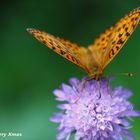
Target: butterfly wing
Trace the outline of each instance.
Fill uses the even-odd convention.
[[[129,38],[132,34],[136,28],[137,24],[138,25],[140,18],[140,8],[136,8],[127,15],[120,20],[114,27],[113,32],[112,30],[112,34],[107,45],[107,47],[103,56],[103,62],[102,60],[103,70],[111,61],[118,53]]]
[[[137,8],[132,11],[127,15],[124,17],[118,22],[113,26],[108,29],[97,38],[92,45],[89,46],[89,48],[92,52],[92,53],[97,59],[98,65],[101,66],[101,69],[104,70],[106,66],[107,66],[120,50],[128,39],[135,29],[139,21],[140,17],[140,8]]]
[[[28,28],[30,29],[27,29],[28,32],[33,35],[36,39],[44,44],[58,54],[62,56],[73,63],[87,71],[87,70],[86,66],[82,63],[80,59],[80,55],[77,53],[78,51],[81,47],[75,44],[70,42],[71,41],[66,41],[63,39],[57,38],[59,37],[54,37],[54,36],[39,30]]]
[[[96,53],[96,58],[98,58],[98,61],[100,64],[101,60],[101,55],[102,57],[105,51],[109,40],[111,35],[112,35],[113,27],[111,27],[108,29],[103,33],[96,39],[95,40],[88,48],[91,50],[93,55],[95,55],[95,51]]]
[[[92,59],[90,65],[92,66],[89,66],[93,68],[98,66],[99,69],[100,67],[101,74],[103,70],[102,65],[102,59],[104,58],[102,58],[104,54],[107,47],[107,45],[109,41],[113,31],[114,27],[110,27],[109,29],[105,30],[106,31],[102,33],[99,37],[95,39],[93,43],[88,47],[88,50],[90,50]]]

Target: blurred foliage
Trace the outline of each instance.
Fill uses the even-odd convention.
[[[18,0],[6,1],[2,0],[0,6],[1,11],[0,14],[1,19],[0,22],[0,69],[0,109],[1,113],[0,118],[0,132],[15,132],[22,133],[23,137],[7,137],[2,139],[7,140],[54,140],[57,133],[56,128],[57,125],[49,121],[49,117],[51,117],[54,112],[58,111],[55,106],[59,103],[55,101],[55,97],[52,93],[54,89],[59,87],[62,82],[68,82],[69,77],[83,77],[84,75],[83,71],[79,68],[56,54],[37,41],[25,31],[28,27],[40,29],[57,36],[65,38],[82,45],[87,46],[102,32],[107,28],[112,25],[131,10],[139,6],[140,2],[137,0],[101,0],[69,0],[71,1],[63,0],[32,0],[28,1]],[[140,67],[139,61],[140,57],[139,53],[140,51],[140,39],[139,41],[140,32],[139,25],[137,29],[119,54],[107,68],[106,75],[109,75],[114,73],[129,72],[133,73],[134,77],[130,78],[123,76],[116,76],[116,79],[112,83],[114,86],[121,85],[130,89],[134,92],[134,96],[131,99],[136,109],[140,109],[140,96],[139,91],[140,73],[139,75]],[[140,118],[136,118],[132,124],[135,126],[130,130],[134,133],[135,140],[140,140],[139,129]]]

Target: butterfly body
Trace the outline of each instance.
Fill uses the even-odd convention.
[[[108,29],[103,33],[95,40],[93,44],[86,48],[78,45],[67,40],[62,39],[49,34],[39,30],[29,28],[27,31],[34,36],[37,40],[41,42],[58,54],[62,56],[73,63],[85,70],[90,78],[94,78],[98,80],[99,78],[103,76],[104,71],[107,66],[113,59],[118,53],[131,35],[135,29],[139,22],[140,18],[140,8],[135,8],[137,9],[132,10],[129,14],[125,16],[118,22],[113,26]]]

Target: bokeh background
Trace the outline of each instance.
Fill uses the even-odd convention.
[[[56,54],[41,44],[26,32],[26,28],[30,27],[39,29],[63,38],[68,39],[81,45],[87,46],[102,32],[107,28],[112,25],[131,10],[139,6],[140,6],[140,2],[137,0],[72,0],[29,0],[31,1],[23,0],[18,0],[6,1],[2,0],[0,6],[0,132],[13,132],[22,133],[23,137],[8,137],[4,138],[0,137],[0,140],[56,140],[55,136],[57,133],[56,127],[59,126],[49,121],[49,117],[55,112],[59,110],[55,107],[58,103],[52,93],[54,89],[58,88],[63,82],[67,83],[70,77],[75,77],[82,78],[84,75],[83,71],[79,68]],[[140,110],[140,54],[139,56],[140,48],[140,25],[136,30],[124,47],[114,60],[109,65],[106,70],[106,76],[114,73],[131,72],[135,75],[132,78],[128,77],[117,75],[115,80],[112,83],[113,86],[121,85],[132,90],[134,94],[131,100],[134,105],[135,109]],[[140,118],[134,118],[133,125],[134,126],[131,130],[134,134],[136,140],[140,140]]]

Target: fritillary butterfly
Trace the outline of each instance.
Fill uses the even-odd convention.
[[[87,48],[80,46],[67,40],[61,39],[45,32],[34,29],[28,28],[27,31],[31,34],[38,40],[44,44],[55,52],[62,56],[73,63],[82,68],[85,70],[90,78],[95,78],[97,79],[103,76],[103,73],[106,67],[118,53],[131,35],[135,29],[139,22],[140,18],[140,7],[133,10],[127,15],[122,18],[122,19],[113,26],[108,29],[103,33]]]

